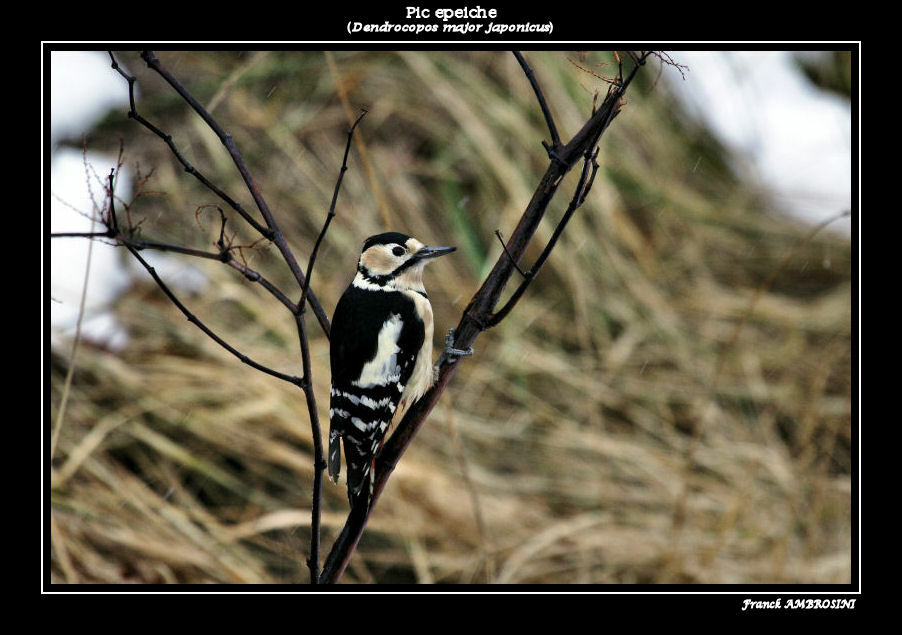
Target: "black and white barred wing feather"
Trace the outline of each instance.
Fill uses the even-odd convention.
[[[410,378],[425,335],[421,321],[409,319],[414,303],[398,292],[388,291],[373,293],[350,286],[339,301],[332,321],[331,359],[330,428],[328,458],[328,473],[335,483],[340,475],[342,438],[346,458],[349,499],[353,500],[367,483],[371,494],[373,462]]]

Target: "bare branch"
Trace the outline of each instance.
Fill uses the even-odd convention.
[[[305,278],[277,223],[230,134],[226,132],[196,99],[181,84],[160,61],[153,51],[142,51],[141,56],[147,65],[165,79],[183,99],[204,121],[207,125],[218,137],[228,152],[269,229],[260,231],[276,245],[302,289],[305,285]]]
[[[535,77],[534,71],[525,60],[519,51],[512,51],[527,77],[535,93],[550,133],[551,137],[551,142],[550,147],[542,142],[550,156],[559,148],[561,141],[557,129],[543,93]]]
[[[300,378],[277,371],[259,363],[237,350],[207,326],[184,305],[160,277],[152,266],[140,255],[139,250],[127,242],[121,242],[145,268],[163,292],[187,318],[191,322],[217,343],[244,363],[260,371],[298,386],[303,385]],[[113,175],[112,171],[109,178],[110,196],[110,219],[115,218],[115,211],[113,191]]]
[[[208,260],[216,260],[225,263],[239,272],[249,281],[258,283],[290,311],[295,315],[298,311],[298,305],[293,302],[277,287],[262,275],[245,264],[239,262],[232,256],[231,251],[235,247],[227,246],[222,242],[220,252],[210,252],[174,244],[151,240],[134,238],[133,228],[129,227],[127,235],[118,231],[118,222],[114,214],[107,230],[100,232],[65,232],[51,233],[50,238],[74,238],[107,239],[113,240],[115,244],[120,244],[138,251],[148,249],[181,254]]]
[[[533,266],[527,273],[523,274],[524,279],[502,308],[487,319],[486,324],[490,327],[495,326],[508,315],[511,309],[515,306],[548,258],[573,214],[582,204],[594,181],[595,175],[599,167],[597,161],[598,147],[591,156],[585,156],[582,172],[567,209],[555,229],[545,248]]]
[[[229,153],[265,220],[265,225],[259,223],[236,201],[214,184],[185,159],[174,143],[171,136],[162,131],[138,113],[136,109],[134,93],[135,77],[127,74],[121,68],[110,50],[109,52],[112,68],[128,81],[130,106],[128,116],[134,119],[164,141],[188,173],[192,175],[229,205],[233,209],[258,233],[275,244],[301,288],[305,287],[305,277],[269,209],[231,137],[163,65],[152,51],[145,51],[140,54],[148,66],[162,76],[176,91],[204,120],[217,135]],[[329,319],[312,290],[307,291],[305,298],[310,304],[324,333],[329,337],[330,329]]]
[[[250,175],[246,164],[234,144],[230,134],[226,133],[205,109],[200,104],[162,64],[153,51],[142,51],[141,56],[147,65],[167,81],[183,99],[204,121],[217,136],[227,149],[262,215],[268,230],[261,227],[249,217],[245,218],[262,234],[272,240],[277,229],[273,221],[271,213],[256,184]]]
[[[320,580],[319,556],[321,537],[321,516],[322,476],[327,466],[325,460],[323,451],[321,430],[312,378],[311,361],[305,320],[302,313],[297,313],[296,322],[301,350],[304,379],[302,386],[309,415],[314,447],[314,468],[313,491],[311,507],[311,527],[310,552],[306,561],[310,574],[311,584],[318,584]]]
[[[309,259],[305,280],[299,306],[303,307],[309,288],[312,271],[320,245],[327,230],[331,222],[335,215],[335,208],[338,195],[344,175],[348,168],[347,161],[351,145],[353,134],[358,125],[362,119],[367,113],[367,109],[362,109],[360,113],[348,131],[346,147],[344,152],[342,165],[340,169],[338,178],[334,188],[332,199],[326,220],[315,243]]]
[[[661,63],[662,69],[664,65],[673,67],[680,73],[682,78],[685,79],[685,72],[689,67],[685,64],[678,63],[670,54],[665,51],[647,51],[641,61],[644,63],[644,59],[650,55],[658,59]]]
[[[130,109],[127,115],[136,121],[160,138],[168,145],[171,151],[187,172],[196,178],[205,186],[225,202],[240,215],[257,231],[269,239],[271,232],[251,216],[242,206],[214,184],[192,165],[187,160],[181,153],[173,141],[171,135],[165,133],[137,112],[135,103],[134,88],[137,78],[124,72],[114,57],[112,51],[108,51],[111,61],[111,67],[128,81]]]
[[[49,234],[51,238],[112,238],[115,236],[115,232],[111,232],[111,230],[100,232],[58,232]]]

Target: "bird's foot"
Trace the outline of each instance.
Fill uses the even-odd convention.
[[[454,347],[454,328],[448,330],[445,340],[446,345],[435,367],[436,371],[445,363],[451,364],[457,362],[460,358],[473,355],[474,351],[472,347],[467,349],[459,349]]]

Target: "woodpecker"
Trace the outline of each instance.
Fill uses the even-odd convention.
[[[348,496],[351,507],[371,504],[375,456],[381,448],[386,433],[433,384],[435,375],[432,362],[433,312],[422,279],[425,266],[437,257],[453,252],[456,247],[431,247],[397,231],[371,236],[364,242],[355,277],[337,304],[331,326],[330,349],[331,381],[328,474],[337,483],[341,465],[341,439],[343,441],[347,471]],[[442,356],[460,356],[472,353],[451,348],[449,333],[448,346]]]

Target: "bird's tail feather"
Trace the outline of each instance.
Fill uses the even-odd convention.
[[[339,478],[341,463],[341,437],[337,432],[330,430],[329,446],[328,453],[328,474],[333,483],[337,483]]]

